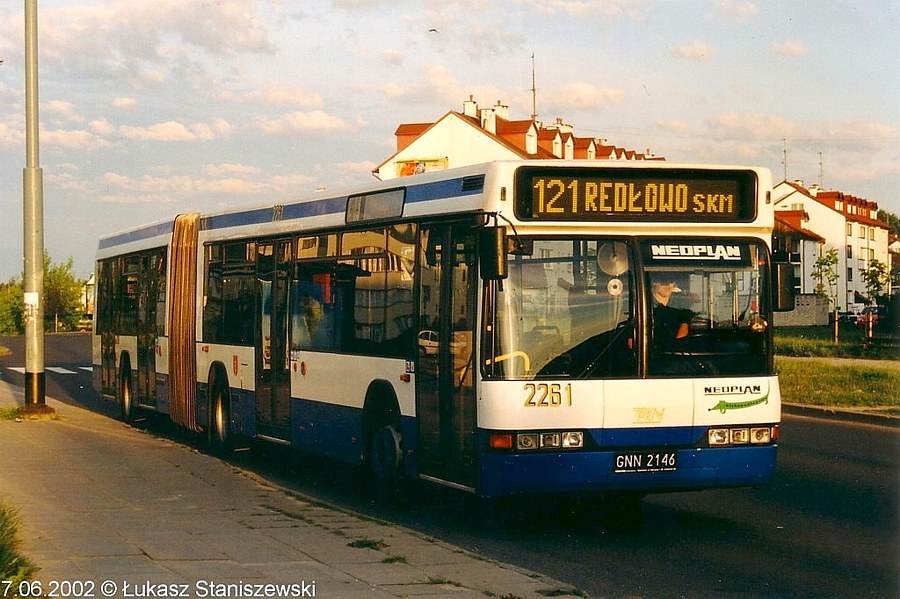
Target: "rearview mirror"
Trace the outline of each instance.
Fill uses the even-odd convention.
[[[480,250],[480,263],[481,279],[486,280],[501,280],[508,277],[507,237],[506,228],[496,226],[489,226],[481,229],[479,234]]]

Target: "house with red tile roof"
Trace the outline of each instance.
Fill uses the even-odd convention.
[[[795,280],[800,294],[812,294],[819,283],[811,274],[815,261],[832,247],[838,252],[837,308],[843,311],[862,307],[868,300],[864,273],[876,259],[890,269],[892,256],[889,250],[889,226],[878,219],[878,203],[839,191],[827,190],[815,184],[807,189],[798,181],[783,181],[774,186],[772,196],[775,208],[776,227],[773,236],[773,251],[786,255],[795,266]]]
[[[665,160],[649,152],[643,153],[607,145],[605,139],[576,136],[572,126],[557,118],[554,123],[547,125],[536,119],[510,120],[508,106],[500,102],[490,107],[480,107],[471,96],[463,105],[463,111],[450,111],[436,121],[429,123],[407,123],[399,125],[395,133],[397,148],[394,154],[372,171],[375,176],[383,180],[434,170],[439,170],[497,160],[547,159],[631,160]]]

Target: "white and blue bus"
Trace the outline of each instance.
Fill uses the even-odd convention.
[[[772,263],[770,175],[764,168],[555,160],[492,163],[377,183],[344,193],[319,195],[275,205],[213,214],[182,214],[171,220],[105,237],[98,244],[93,376],[99,393],[120,403],[126,421],[151,410],[203,435],[219,450],[260,439],[366,467],[376,486],[391,487],[399,480],[424,479],[489,498],[534,493],[645,493],[762,484],[774,475],[780,415],[780,390],[773,364],[772,311],[793,308],[791,270]]]

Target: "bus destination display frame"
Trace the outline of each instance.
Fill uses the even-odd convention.
[[[757,176],[754,171],[745,169],[720,169],[710,170],[671,168],[606,168],[574,167],[566,169],[524,166],[517,170],[515,178],[515,215],[522,221],[569,222],[573,221],[596,222],[632,221],[649,222],[719,222],[749,223],[757,216]]]

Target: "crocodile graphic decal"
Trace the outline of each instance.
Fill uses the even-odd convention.
[[[718,410],[723,414],[730,410],[734,410],[745,409],[764,404],[768,404],[769,396],[768,384],[764,394],[760,397],[754,399],[742,401],[730,401],[723,399],[707,410],[712,411]],[[731,396],[744,395],[752,393],[763,393],[761,387],[757,386],[733,386],[729,387],[713,387],[704,389],[707,396],[719,396],[726,395]]]

